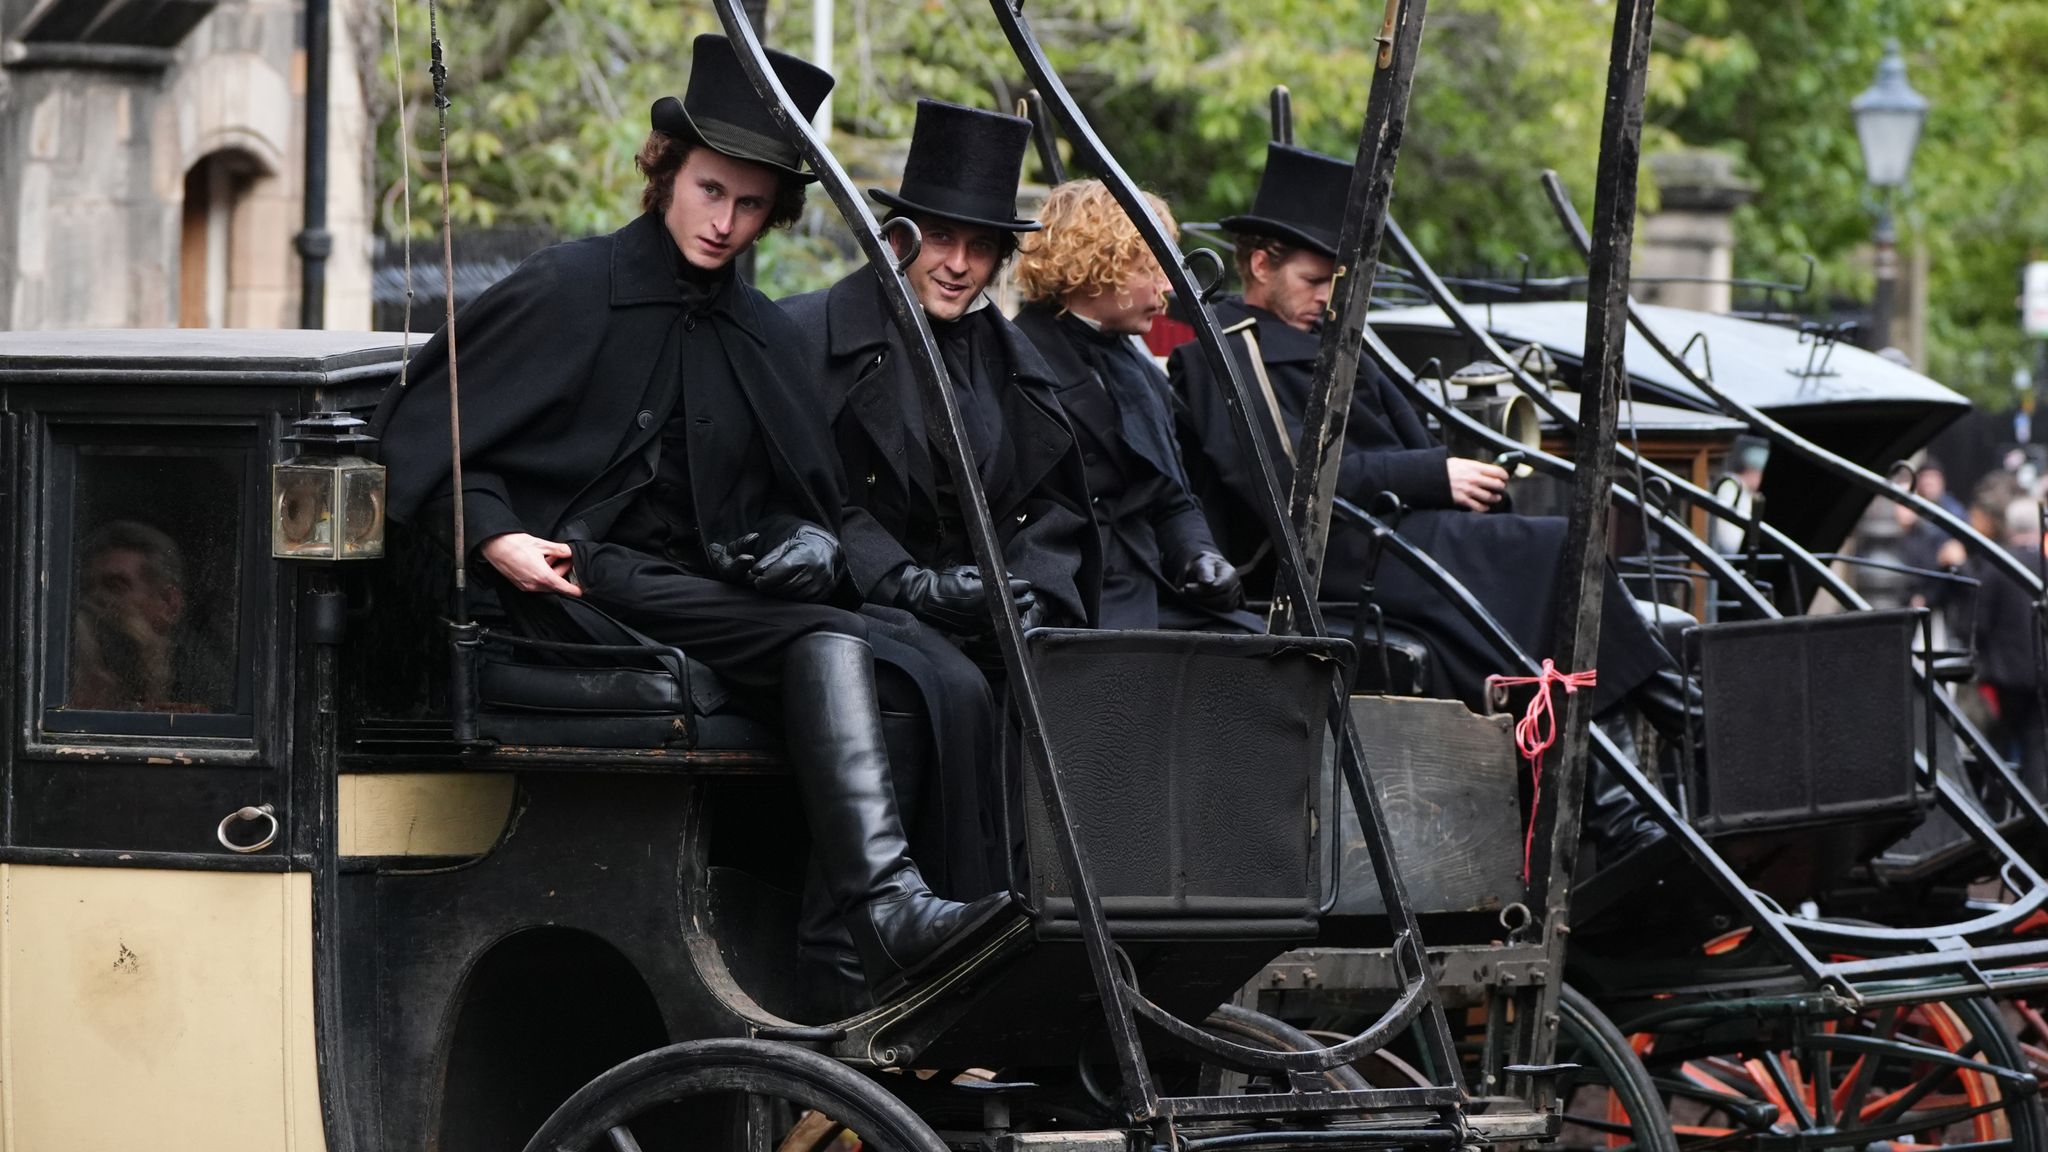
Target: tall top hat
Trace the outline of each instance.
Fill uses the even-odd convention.
[[[673,136],[695,137],[720,154],[765,165],[807,183],[818,177],[800,170],[801,152],[783,132],[747,76],[730,41],[720,34],[703,34],[694,41],[692,66],[684,98],[664,97],[652,104],[651,128]],[[806,118],[813,116],[835,83],[830,73],[794,56],[770,48],[767,53],[773,72]]]
[[[1039,230],[1039,222],[1016,217],[1015,204],[1024,156],[1031,131],[1030,121],[1011,115],[923,99],[918,102],[913,136],[898,193],[871,188],[870,196],[892,209],[928,214],[1015,233]]]
[[[1335,258],[1352,175],[1351,166],[1333,158],[1285,144],[1269,143],[1266,165],[1250,212],[1220,220],[1221,227],[1234,233],[1273,237]]]

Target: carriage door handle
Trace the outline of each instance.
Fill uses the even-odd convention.
[[[222,846],[233,853],[246,854],[262,851],[272,845],[278,836],[279,824],[272,804],[266,803],[259,806],[245,806],[224,817],[217,829],[217,839]],[[232,825],[242,822],[255,822],[260,820],[268,822],[268,828],[260,840],[249,844],[242,844],[230,839],[229,830]]]

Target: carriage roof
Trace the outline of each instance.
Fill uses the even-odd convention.
[[[179,383],[288,385],[330,383],[395,371],[407,339],[401,333],[276,329],[124,329],[21,332],[0,332],[0,383],[163,384]],[[410,340],[414,348],[426,342],[427,336],[415,333]]]
[[[1925,375],[1860,348],[1842,344],[1816,350],[1814,337],[1789,328],[1725,315],[1646,304],[1640,309],[1667,343],[1680,348],[1697,333],[1704,333],[1718,387],[1751,406],[1771,411],[1860,405],[1950,409],[1958,416],[1970,406],[1965,398]],[[1581,301],[1494,305],[1481,311],[1490,329],[1507,343],[1539,343],[1574,368],[1583,355],[1586,307]],[[1624,353],[1630,376],[1657,389],[1662,401],[1711,410],[1712,403],[1631,328]],[[1451,329],[1450,321],[1434,305],[1374,311],[1371,322],[1376,331]],[[1690,361],[1697,367],[1702,363],[1696,350]]]

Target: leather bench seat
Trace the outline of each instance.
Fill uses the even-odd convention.
[[[647,657],[604,662],[594,656],[571,663],[528,658],[502,645],[487,645],[478,667],[479,735],[500,745],[693,750],[768,751],[781,747],[780,737],[769,724],[739,711],[733,694],[711,669],[683,654],[678,669],[672,656],[651,648]],[[549,655],[577,656],[559,648]]]

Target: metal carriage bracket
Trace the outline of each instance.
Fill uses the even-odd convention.
[[[1586,439],[1584,428],[1471,314],[1392,218],[1388,219],[1388,238],[1419,284],[1458,332],[1488,356],[1507,366],[1517,388],[1573,435]],[[1861,611],[1871,606],[1831,568],[1760,516],[1745,515],[1710,492],[1617,444],[1614,451],[1648,475],[1666,482],[1675,494],[1719,517],[1753,531],[1848,608]],[[1973,751],[2036,830],[2048,831],[2048,808],[2023,785],[2017,774],[1947,692],[1936,689],[1931,697],[1942,722]],[[1930,763],[1923,768],[1942,805],[1980,843],[2001,859],[2020,863],[2018,850],[1998,836],[1967,795],[1936,775]],[[1765,908],[1729,871],[1713,857],[1715,877],[1754,914],[1786,926],[1773,931],[1790,941],[1788,928],[1810,924]],[[1782,613],[1747,581],[1730,581],[1757,615],[1774,618]],[[1682,525],[1666,522],[1666,539],[1679,543],[1688,554],[1704,561],[1707,548]],[[1642,802],[1662,807],[1663,797],[1629,765],[1621,777]],[[1410,379],[1405,389],[1433,409],[1440,408]],[[1392,361],[1382,342],[1369,335],[1376,356]],[[1725,578],[1732,573],[1724,562],[1708,561],[1711,570]],[[1810,977],[1819,980],[1818,959],[1800,964]],[[1928,670],[1915,667],[1916,682],[1926,683]],[[1541,460],[1542,453],[1531,453],[1528,459]],[[1680,362],[1679,370],[1696,376]],[[1595,746],[1603,741],[1595,732]]]

